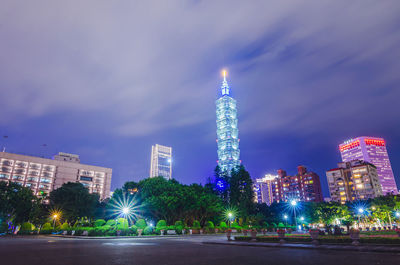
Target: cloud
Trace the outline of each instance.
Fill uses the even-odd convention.
[[[397,17],[400,7],[399,1],[283,1],[170,1],[166,2],[154,1],[39,1],[31,2],[10,0],[3,3],[0,15],[0,73],[1,103],[0,124],[6,125],[13,120],[23,121],[57,112],[108,112],[108,130],[117,135],[138,137],[168,129],[214,121],[214,100],[220,80],[219,69],[228,66],[232,88],[238,97],[242,132],[257,132],[274,133],[279,130],[313,133],[331,128],[344,121],[349,122],[355,113],[365,113],[364,124],[371,118],[377,120],[383,113],[393,119],[399,116],[395,99],[400,97],[398,82],[400,36]],[[384,119],[377,125],[383,125]]]

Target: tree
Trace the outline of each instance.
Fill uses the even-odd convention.
[[[77,220],[80,217],[85,217],[92,218],[95,213],[96,207],[99,201],[99,196],[96,194],[90,194],[87,188],[86,188],[80,183],[75,183],[69,182],[64,184],[59,188],[51,192],[49,197],[50,201],[50,205],[54,208],[62,210],[63,217],[64,217],[69,221]]]
[[[394,214],[394,210],[396,207],[396,197],[392,195],[385,195],[387,196],[382,196],[375,198],[371,201],[372,209],[372,214],[374,218],[389,224],[392,226],[392,219],[395,218]]]
[[[138,190],[135,194],[135,198],[142,206],[139,215],[152,219],[161,220],[165,220],[172,225],[175,221],[182,220],[186,223],[192,223],[195,219],[199,220],[203,224],[209,220],[215,221],[221,213],[222,209],[222,204],[221,199],[208,188],[197,184],[185,185],[179,183],[175,180],[167,180],[162,177],[156,177],[143,180],[133,186]],[[121,196],[126,194],[125,187],[131,188],[131,182],[128,182],[123,189],[114,192],[114,196]]]
[[[40,205],[39,199],[33,195],[32,191],[28,188],[22,186],[12,182],[0,182],[0,222],[6,222],[4,223],[12,222],[15,224],[19,224],[25,221],[29,221],[34,218],[37,209]]]
[[[332,224],[337,220],[340,221],[343,219],[345,220],[348,226],[349,226],[349,222],[351,222],[351,215],[346,205],[341,205],[340,203],[336,202],[331,202],[327,203],[321,202],[322,203],[317,203],[315,207],[315,212],[316,216],[320,222],[324,224],[328,231],[328,233],[331,233]]]
[[[249,173],[245,169],[243,165],[240,166],[232,170],[229,186],[230,186],[230,202],[231,206],[237,207],[242,216],[247,216],[254,211],[254,198],[253,183]]]

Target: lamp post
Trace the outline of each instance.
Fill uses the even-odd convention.
[[[228,212],[228,215],[229,227],[231,227],[231,222],[234,217],[232,212]]]
[[[290,203],[290,204],[293,208],[295,223],[296,230],[298,229],[297,227],[297,223],[296,210],[297,202],[296,200],[292,200]]]
[[[287,226],[287,222],[288,216],[286,214],[283,216],[285,221],[286,226]]]
[[[358,216],[358,227],[360,230],[360,223],[361,215],[363,214],[364,210],[363,208],[359,208],[358,211],[359,215]]]
[[[58,214],[55,214],[52,216],[53,220],[53,231],[55,228],[55,222],[58,217]]]

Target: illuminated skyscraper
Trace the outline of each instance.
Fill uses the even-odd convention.
[[[236,101],[231,95],[231,90],[226,79],[226,71],[223,71],[224,78],[216,102],[216,113],[218,156],[218,164],[222,172],[226,172],[230,175],[231,170],[241,163],[239,159],[240,155],[238,133],[238,125]]]
[[[270,205],[275,201],[277,201],[276,196],[277,198],[276,193],[278,189],[278,175],[274,175],[268,174],[263,177],[264,178],[259,178],[255,180],[254,187],[256,202],[261,203],[267,203],[265,204]]]
[[[172,179],[172,148],[170,147],[159,145],[157,144],[152,146],[151,162],[150,175],[151,178],[161,176],[167,179],[168,180]]]
[[[388,193],[392,193],[397,194],[398,192],[390,162],[387,151],[385,142],[383,138],[367,137],[364,136],[353,139],[347,141],[339,145],[339,148],[343,162],[349,162],[355,160],[363,160],[367,162],[371,163],[376,166],[379,179],[382,186],[382,191],[384,195]]]

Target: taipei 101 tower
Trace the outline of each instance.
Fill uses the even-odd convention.
[[[226,79],[227,72],[224,69],[223,74],[223,81],[218,94],[218,98],[216,101],[216,114],[217,134],[218,156],[218,165],[220,168],[221,172],[225,172],[230,175],[232,169],[241,164],[239,159],[240,155],[239,144],[237,111],[236,100],[232,96],[232,92]]]

